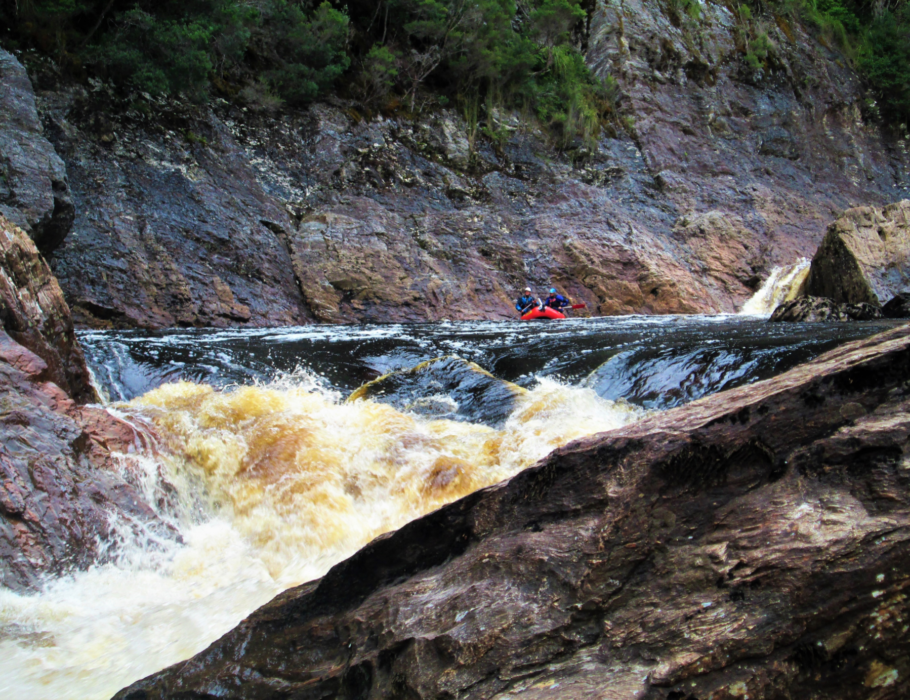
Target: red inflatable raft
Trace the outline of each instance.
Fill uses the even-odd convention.
[[[550,307],[545,307],[542,309],[535,307],[535,308],[521,316],[521,320],[552,319],[564,319],[567,317],[564,314]]]

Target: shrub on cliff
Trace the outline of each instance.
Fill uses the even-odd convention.
[[[157,95],[181,94],[201,102],[215,90],[247,101],[274,96],[289,104],[304,104],[336,90],[360,97],[370,108],[387,106],[395,92],[412,114],[428,103],[484,104],[488,115],[497,107],[524,109],[550,127],[562,142],[596,136],[606,108],[601,84],[594,80],[581,55],[587,15],[580,0],[363,0],[350,0],[347,6],[314,0],[139,0],[34,0],[0,4],[0,12],[20,41],[35,44],[62,64],[83,67],[120,85]]]
[[[890,121],[907,123],[910,118],[910,0],[749,0],[757,12],[800,18],[814,28],[820,40],[827,45],[837,45],[868,82],[872,99],[870,103]],[[745,58],[754,68],[763,63],[762,46],[757,47],[749,45]],[[749,22],[753,14],[749,10],[744,21]]]

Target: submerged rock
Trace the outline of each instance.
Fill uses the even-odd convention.
[[[821,697],[841,699],[900,698],[910,693],[910,644],[905,631],[910,581],[910,473],[906,468],[910,443],[910,325],[835,350],[773,379],[714,395],[623,428],[572,443],[508,481],[473,494],[378,539],[316,581],[286,591],[196,657],[132,685],[115,696],[121,700],[228,698],[583,698],[598,697],[643,699]]]
[[[860,321],[881,319],[883,315],[882,310],[876,305],[869,303],[839,303],[828,298],[809,296],[805,296],[786,302],[778,306],[771,315],[769,321],[776,322],[807,322],[830,321]]]
[[[873,207],[860,207],[848,210],[838,219],[830,225],[821,245],[813,258],[804,289],[807,295],[827,297],[835,302],[853,304],[865,303],[880,306],[904,289],[910,274],[910,199],[881,208]]]
[[[516,400],[527,391],[512,383],[497,378],[476,364],[455,356],[432,359],[409,369],[388,374],[367,383],[351,394],[348,400],[367,399],[390,404],[399,409],[427,416],[437,416],[500,427],[516,407]]]

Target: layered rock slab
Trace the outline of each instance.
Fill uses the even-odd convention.
[[[838,303],[884,305],[897,295],[910,289],[910,200],[905,200],[883,207],[859,207],[848,210],[828,227],[827,233],[814,257],[803,289],[806,294],[829,298]]]
[[[910,690],[910,643],[905,630],[910,582],[910,481],[907,452],[910,447],[910,326],[841,347],[774,379],[715,395],[629,426],[570,444],[511,480],[476,493],[378,539],[319,580],[285,592],[199,655],[123,690],[116,698],[135,700],[155,698],[588,698],[679,700],[683,698],[900,698]]]
[[[17,342],[39,356],[46,364],[46,378],[55,383],[76,400],[82,402],[97,400],[82,351],[77,341],[69,308],[57,281],[33,242],[14,224],[0,215],[0,327]]]

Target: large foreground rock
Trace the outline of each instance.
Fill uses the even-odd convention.
[[[38,587],[44,576],[91,564],[117,554],[117,543],[146,528],[163,536],[174,536],[131,485],[128,466],[117,455],[150,447],[142,433],[102,409],[80,404],[96,398],[61,290],[27,234],[0,216],[0,586],[18,590]]]
[[[318,580],[283,593],[204,652],[117,694],[121,700],[228,698],[601,698],[631,700],[818,698],[897,699],[910,694],[910,557],[910,441],[910,326],[840,348],[772,380],[715,395],[624,428],[570,444],[509,481],[474,494],[380,538]]]
[[[34,90],[24,68],[13,55],[0,48],[0,215],[5,215],[28,232],[45,256],[58,247],[71,228],[75,213],[67,182],[65,165],[45,136],[37,110]]]
[[[905,200],[882,208],[872,207],[859,207],[848,210],[828,227],[827,233],[813,259],[804,287],[805,294],[829,298],[840,303],[884,305],[901,292],[910,289],[910,200]]]

